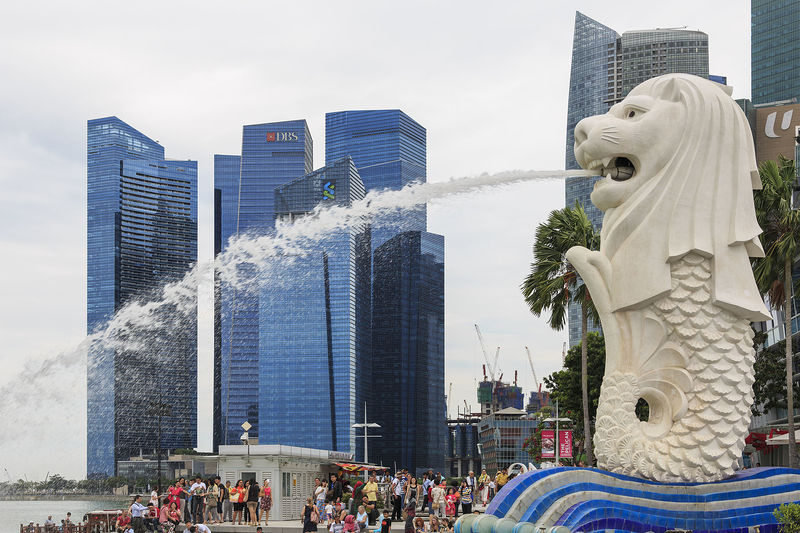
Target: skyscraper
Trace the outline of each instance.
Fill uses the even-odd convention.
[[[87,332],[91,334],[104,326],[110,318],[129,301],[150,296],[166,283],[181,279],[197,259],[197,166],[195,161],[165,160],[163,147],[116,117],[88,120],[87,155]],[[93,346],[89,352],[87,383],[87,474],[92,475],[114,475],[117,461],[144,451],[155,451],[158,447],[157,417],[147,410],[152,402],[169,404],[170,410],[162,413],[162,425],[170,429],[163,434],[161,445],[163,449],[196,446],[196,380],[197,382],[196,310],[181,320],[182,327],[166,336],[154,331],[142,347],[127,349]]]
[[[566,169],[579,169],[574,157],[574,127],[585,117],[605,113],[614,104],[622,100],[633,87],[650,78],[669,73],[687,73],[708,78],[708,37],[704,32],[681,29],[660,29],[625,32],[620,36],[616,31],[576,11],[570,78],[566,138]],[[591,203],[590,196],[597,178],[566,178],[565,183],[565,205],[572,207],[577,201],[583,208],[598,231],[602,223],[602,213]],[[571,302],[568,313],[570,345],[579,344],[581,337],[580,306]],[[589,331],[599,331],[599,326],[590,322]]]
[[[355,110],[326,113],[326,165],[347,155],[352,158],[368,192],[385,189],[398,190],[411,183],[426,181],[426,129],[400,110]],[[425,231],[427,227],[427,211],[425,206],[399,214],[383,217],[373,222],[372,233],[373,250],[395,235],[403,231]]]
[[[380,417],[382,429],[375,431],[383,436],[370,442],[370,460],[398,461],[408,468],[437,467],[444,464],[445,437],[444,432],[444,327],[443,282],[444,237],[427,232],[426,207],[416,209],[371,221],[373,258],[372,271],[372,376],[373,392],[368,408],[369,422]],[[368,192],[386,189],[397,190],[413,182],[426,182],[426,129],[400,110],[357,110],[326,113],[326,162],[345,156],[351,156]],[[363,442],[359,441],[357,452],[360,458]],[[357,416],[362,421],[363,412],[358,411]]]
[[[298,255],[280,258],[270,270],[270,282],[262,286],[259,313],[259,356],[258,383],[260,442],[274,443],[350,452],[356,450],[353,424],[357,422],[356,411],[362,412],[371,382],[370,325],[370,255],[369,230],[366,224],[327,233]],[[364,186],[351,159],[346,157],[276,189],[274,193],[276,219],[285,224],[296,224],[318,206],[347,206],[365,196]]]
[[[442,472],[444,468],[444,453],[447,443],[444,387],[444,236],[421,231],[411,231],[396,235],[377,248],[374,253],[373,312],[373,382],[378,400],[369,419],[381,425],[381,438],[370,443],[370,460],[388,465],[394,462],[414,470],[427,467]]]
[[[751,22],[752,102],[756,105],[787,100],[800,97],[800,23],[800,3],[795,0],[751,0]]]
[[[215,203],[218,208],[215,214],[215,249],[224,253],[231,238],[248,234],[263,234],[275,228],[274,193],[276,188],[308,173],[312,168],[313,142],[305,119],[243,126],[242,155],[215,155]],[[254,277],[247,285],[253,290],[242,290],[223,284],[217,289],[216,308],[218,335],[215,341],[215,374],[214,445],[238,443],[242,424],[246,420],[253,426],[249,433],[253,439],[259,438],[258,383],[259,361],[259,302],[257,270],[253,265],[244,264],[237,267],[240,278]]]

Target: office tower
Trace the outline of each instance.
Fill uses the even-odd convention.
[[[614,104],[620,101],[637,85],[650,78],[669,73],[687,73],[708,78],[708,37],[704,32],[681,29],[660,29],[624,32],[621,36],[614,30],[576,11],[569,90],[566,139],[566,169],[579,169],[574,157],[574,127],[585,117],[605,113]],[[598,231],[602,222],[602,213],[590,202],[590,196],[597,178],[566,178],[565,183],[565,205],[572,207],[577,201],[583,208]],[[568,315],[570,345],[579,344],[581,337],[580,306],[571,302]],[[589,331],[599,331],[599,326],[590,322]]]
[[[330,231],[312,243],[310,247],[293,255],[279,258],[271,268],[270,281],[261,288],[259,314],[258,405],[260,442],[351,452],[356,450],[355,434],[352,425],[358,422],[357,411],[362,413],[370,382],[370,312],[369,230],[366,224]],[[352,159],[345,157],[274,190],[275,217],[283,224],[296,224],[318,206],[347,206],[365,196],[365,190]]]
[[[751,56],[752,100],[754,105],[778,102],[800,97],[800,20],[800,3],[796,0],[751,0]]]
[[[368,421],[373,422],[380,417],[382,428],[375,432],[384,436],[370,441],[370,461],[396,461],[408,468],[443,467],[445,442],[444,427],[444,373],[443,236],[427,233],[426,207],[422,207],[372,221],[372,308],[373,392],[367,409]],[[414,182],[426,182],[426,129],[400,110],[356,110],[326,113],[326,162],[346,155],[352,158],[368,192],[386,189],[398,190]],[[363,449],[363,441],[359,438],[358,454]],[[384,411],[393,413],[387,419]],[[364,413],[358,413],[360,423]]]
[[[377,401],[369,414],[370,420],[378,423],[382,428],[374,432],[383,436],[370,442],[370,458],[373,462],[408,467],[411,472],[429,468],[443,472],[447,441],[444,387],[444,236],[422,231],[403,232],[390,239],[375,250],[373,272],[373,384]]]
[[[368,192],[385,189],[398,190],[411,183],[426,181],[426,129],[400,110],[357,110],[326,113],[326,164],[346,156],[352,157]],[[427,227],[427,211],[425,206],[394,215],[381,217],[372,221],[372,242],[373,250],[398,233],[405,231],[425,231]]]
[[[89,334],[101,329],[114,314],[132,300],[148,298],[166,283],[181,279],[197,259],[197,165],[195,161],[165,160],[163,147],[116,117],[88,120],[87,155],[87,330]],[[160,446],[163,450],[196,447],[197,401],[196,309],[180,320],[182,327],[166,335],[155,329],[147,339],[135,339],[145,345],[125,349],[93,346],[88,353],[87,393],[87,475],[115,475],[117,462],[143,452],[152,453],[160,447],[157,440],[159,417],[151,410],[155,403],[167,404],[160,421],[164,429]]]
[[[751,52],[752,96],[755,118],[754,132],[757,164],[767,161],[778,161],[780,157],[797,160],[800,150],[800,103],[796,102],[800,94],[800,12],[800,2],[784,0],[751,0]],[[757,326],[768,335],[764,346],[769,347],[785,339],[783,310],[772,310],[773,320]],[[800,329],[800,302],[796,293],[792,300],[793,331]],[[778,410],[780,415],[771,412],[770,425],[777,418],[786,416],[785,410]],[[793,205],[800,206],[800,186],[795,191]],[[794,268],[795,273],[800,272],[800,263],[796,262]]]
[[[215,252],[224,254],[231,239],[252,234],[265,234],[274,228],[275,213],[273,207],[275,188],[311,172],[313,144],[305,119],[243,126],[241,155],[215,155]],[[259,361],[259,285],[264,281],[257,278],[259,269],[254,265],[243,264],[237,266],[238,275],[244,282],[236,288],[222,283],[218,288],[215,308],[218,335],[215,340],[214,445],[239,443],[242,422],[247,421],[253,426],[249,433],[254,442],[259,438],[258,383]]]

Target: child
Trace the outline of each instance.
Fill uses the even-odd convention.
[[[334,507],[332,503],[328,502],[325,506],[324,512],[324,516],[326,521],[326,527],[329,528],[333,521],[334,511]]]
[[[459,498],[458,494],[456,492],[454,487],[449,487],[445,498],[446,504],[446,515],[448,518],[455,517],[456,513],[456,504]]]

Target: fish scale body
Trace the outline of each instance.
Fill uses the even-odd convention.
[[[679,345],[688,358],[687,370],[691,377],[691,386],[686,392],[686,412],[675,421],[666,434],[654,438],[646,434],[635,413],[635,407],[640,395],[640,376],[637,371],[613,371],[604,377],[597,412],[597,427],[594,443],[599,466],[620,473],[668,482],[721,480],[731,476],[738,467],[750,419],[750,408],[752,404],[753,367],[755,354],[752,344],[753,333],[748,320],[733,314],[714,303],[711,291],[711,260],[692,252],[671,265],[672,287],[669,293],[640,310],[628,313],[647,313],[665,324],[667,341]]]

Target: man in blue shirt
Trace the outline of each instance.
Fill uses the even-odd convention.
[[[429,498],[430,490],[433,484],[432,476],[432,472],[424,472],[423,475],[423,481],[422,485],[423,489],[421,511],[424,512],[428,508],[429,515],[431,513],[431,502]]]
[[[144,529],[143,514],[147,511],[147,507],[141,504],[141,495],[136,495],[133,502],[130,507],[131,517],[131,525],[135,533],[143,533]]]

